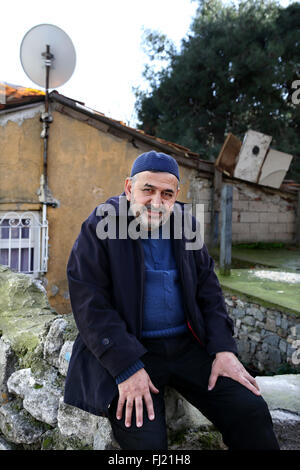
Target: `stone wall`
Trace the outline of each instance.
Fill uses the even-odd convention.
[[[295,195],[280,191],[266,191],[257,186],[251,185],[244,182],[228,181],[233,187],[232,226],[232,243],[261,242],[280,242],[293,243],[295,239],[297,199]],[[200,203],[204,204],[204,242],[210,244],[210,233],[213,189],[212,181],[204,178],[195,177],[191,183],[188,197],[191,197],[195,203]]]
[[[63,396],[65,379],[74,341],[78,332],[72,314],[59,315],[50,307],[45,289],[39,282],[28,275],[16,273],[0,265],[0,450],[45,450],[74,450],[78,449],[111,450],[120,448],[113,437],[109,421],[105,418],[96,416],[64,403]],[[220,434],[209,421],[172,390],[166,389],[167,408],[167,421],[170,449],[220,449],[224,448]]]
[[[265,307],[257,303],[244,300],[235,295],[224,293],[225,301],[227,305],[228,312],[234,323],[235,331],[234,335],[237,341],[239,355],[241,360],[246,364],[253,367],[263,373],[275,373],[279,371],[285,372],[289,369],[300,372],[300,319],[296,314]]]
[[[0,407],[0,450],[116,450],[120,449],[113,436],[109,421],[105,418],[96,416],[64,403],[63,399],[64,383],[75,337],[77,333],[73,315],[69,314],[57,317],[48,322],[40,336],[40,342],[31,357],[30,367],[19,368],[19,363],[15,360],[14,353],[8,341],[2,337],[0,343],[1,369],[6,372],[2,375],[2,387],[6,388],[5,396]],[[174,391],[167,387],[165,394],[167,403],[166,410],[167,425],[170,449],[225,449],[220,433],[214,427],[206,418]]]
[[[62,450],[67,449],[105,449],[108,441],[113,448],[113,439],[108,421],[65,404],[63,400],[64,383],[73,344],[77,332],[72,315],[59,316],[48,322],[40,336],[40,342],[33,354],[30,367],[17,369],[9,376],[6,382],[7,393],[0,409],[0,446],[9,449],[48,449]],[[10,356],[6,353],[6,363],[1,363],[4,369],[12,369],[11,360],[14,354],[12,350]],[[0,338],[0,353],[9,349],[8,341]]]

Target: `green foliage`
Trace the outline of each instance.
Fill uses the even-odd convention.
[[[77,437],[68,437],[64,436],[59,432],[58,428],[52,429],[49,426],[49,430],[43,434],[42,438],[43,438],[41,446],[41,450],[69,450],[69,449],[78,451],[87,450],[93,450],[93,447],[83,442]]]
[[[223,448],[221,435],[217,432],[201,432],[203,433],[198,433],[199,438],[199,442],[201,446],[201,449],[206,450],[220,450]]]
[[[42,450],[51,450],[52,440],[50,437],[48,437],[44,439],[42,443]]]
[[[136,91],[136,108],[141,128],[147,133],[181,144],[200,154],[202,158],[215,160],[227,134],[231,132],[242,140],[245,133],[249,128],[273,136],[272,147],[295,156],[287,176],[300,181],[300,132],[300,104],[293,104],[291,97],[294,90],[291,86],[295,80],[300,79],[300,3],[294,3],[283,9],[275,0],[242,0],[238,5],[224,4],[219,0],[201,0],[188,37],[181,42],[181,51],[176,51],[171,42],[163,35],[147,30],[144,39],[144,47],[155,66],[146,65],[144,75],[150,86],[150,92]],[[163,67],[159,69],[156,63],[161,63]]]
[[[221,434],[216,430],[206,430],[202,429],[198,430],[192,429],[183,429],[178,431],[169,431],[168,437],[170,448],[173,450],[179,449],[200,450],[224,450],[224,446]]]
[[[44,385],[40,384],[37,383],[33,385],[34,390],[35,389],[39,389],[44,387],[42,386]]]

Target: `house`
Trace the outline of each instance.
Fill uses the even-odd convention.
[[[125,177],[129,176],[132,163],[137,156],[152,149],[170,154],[176,159],[180,167],[181,181],[180,202],[203,204],[204,224],[203,228],[204,240],[210,246],[211,234],[211,216],[214,203],[214,183],[217,170],[212,162],[202,159],[199,155],[184,147],[146,134],[142,131],[130,127],[55,91],[50,93],[50,117],[44,114],[44,92],[2,83],[0,87],[0,264],[7,265],[17,271],[30,273],[43,281],[51,305],[60,313],[70,313],[69,295],[66,274],[66,264],[70,251],[84,221],[96,206],[112,195],[122,194]],[[232,242],[253,241],[275,241],[294,242],[296,230],[297,188],[285,180],[279,189],[270,188],[223,175],[223,181],[233,185]]]

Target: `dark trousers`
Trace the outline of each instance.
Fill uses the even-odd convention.
[[[140,429],[136,425],[135,410],[132,414],[131,428],[125,427],[125,406],[124,404],[122,419],[118,421],[115,416],[117,407],[118,397],[114,399],[109,409],[109,418],[115,438],[122,450],[168,450],[165,416],[164,389],[166,385],[175,389],[213,423],[221,433],[225,445],[231,450],[253,449],[270,450],[279,450],[279,446],[273,431],[272,420],[266,403],[262,397],[256,395],[238,382],[226,377],[219,376],[213,390],[207,390],[210,373],[213,360],[189,332],[179,337],[160,339],[144,339],[143,343],[148,351],[142,358],[145,368],[153,383],[160,390],[159,394],[151,393],[154,406],[155,420],[149,421],[144,403],[143,425]]]

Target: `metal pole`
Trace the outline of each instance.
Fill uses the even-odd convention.
[[[221,207],[222,219],[221,223],[220,244],[220,273],[224,275],[230,275],[231,263],[232,232],[232,209],[233,189],[231,185],[225,184],[222,189],[221,194]]]
[[[219,225],[220,203],[220,196],[222,184],[222,172],[215,167],[214,168],[213,186],[212,197],[212,203],[211,208],[212,206],[211,217],[211,227],[210,240],[211,248],[217,247],[219,240]]]
[[[42,136],[44,140],[44,183],[46,188],[48,184],[47,169],[47,158],[48,142],[48,138],[49,122],[52,122],[49,118],[49,92],[48,94],[49,86],[50,70],[52,62],[53,56],[50,51],[50,45],[46,45],[46,52],[42,53],[42,56],[45,57],[46,76],[45,81],[45,112],[43,118],[43,132]]]
[[[52,63],[53,55],[50,51],[50,45],[46,45],[46,51],[42,55],[45,59],[45,66],[46,70],[45,81],[45,110],[41,116],[41,120],[43,123],[43,129],[41,135],[43,139],[43,193],[44,200],[43,203],[47,205],[47,189],[48,185],[47,164],[48,143],[49,125],[52,121],[52,117],[49,112],[49,96],[48,89],[49,91],[50,70]]]

